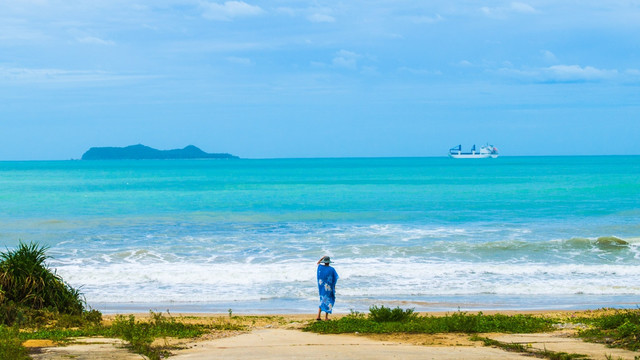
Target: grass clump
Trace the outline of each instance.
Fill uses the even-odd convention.
[[[152,360],[160,359],[170,355],[169,351],[172,347],[165,345],[153,345],[154,339],[171,337],[176,338],[188,338],[200,336],[209,330],[210,326],[201,324],[188,324],[180,322],[170,316],[164,316],[161,312],[157,313],[150,311],[151,317],[149,321],[136,321],[134,315],[125,316],[121,315],[117,316],[110,327],[105,332],[106,335],[118,337],[128,342],[128,346],[132,351],[146,356]]]
[[[465,312],[458,312],[439,317],[433,316],[420,316],[411,310],[392,309],[381,307],[372,307],[368,316],[360,313],[353,313],[335,321],[313,322],[306,326],[303,330],[321,333],[424,333],[432,334],[439,333],[470,333],[493,332],[516,333],[533,333],[553,330],[553,320],[529,315],[516,315],[510,316],[498,314],[494,315],[485,315],[481,312],[477,314],[469,314]]]
[[[589,318],[580,318],[573,320],[589,324],[590,328],[579,331],[578,336],[587,341],[605,344],[610,347],[622,348],[634,351],[640,350],[640,309],[625,309],[623,310],[615,310],[611,313]]]

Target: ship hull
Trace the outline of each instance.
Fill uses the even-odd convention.
[[[475,159],[492,158],[496,158],[497,156],[498,155],[482,154],[468,154],[460,153],[458,154],[449,154],[450,157],[456,159]]]

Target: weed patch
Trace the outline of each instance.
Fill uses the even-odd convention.
[[[578,336],[586,341],[606,344],[610,347],[622,348],[634,351],[640,350],[640,309],[627,309],[625,310],[616,310],[611,314],[606,314],[591,318],[578,318],[574,321],[579,321],[591,325],[588,329],[579,331]]]
[[[106,329],[105,333],[110,336],[118,337],[128,342],[128,347],[135,352],[147,356],[150,360],[160,359],[169,355],[170,347],[164,346],[153,346],[152,343],[157,338],[165,338],[169,337],[180,338],[188,338],[200,336],[212,328],[212,326],[200,324],[188,324],[180,322],[170,316],[165,316],[161,313],[150,312],[151,316],[150,321],[136,321],[135,316],[131,315],[127,316],[117,316],[110,328]]]
[[[493,332],[516,333],[531,333],[549,331],[553,329],[554,320],[528,315],[517,315],[509,316],[497,314],[496,315],[470,314],[463,312],[458,312],[441,317],[429,316],[420,316],[411,312],[404,311],[401,321],[393,321],[393,309],[384,310],[389,314],[383,316],[384,321],[377,321],[380,317],[371,313],[367,316],[357,313],[353,313],[335,321],[314,322],[307,325],[303,330],[321,333],[398,333],[402,332],[411,333],[470,333]],[[380,311],[377,307],[374,311]]]

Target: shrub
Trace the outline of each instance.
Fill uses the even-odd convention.
[[[414,309],[408,309],[404,310],[399,307],[393,309],[386,307],[383,305],[379,307],[375,305],[370,307],[369,319],[378,322],[404,322],[416,319],[418,315],[414,311]]]
[[[47,258],[46,253],[47,248],[34,243],[26,244],[21,242],[15,250],[0,253],[0,290],[2,294],[0,303],[4,309],[5,319],[18,320],[19,314],[18,308],[22,306],[37,310],[44,309],[49,309],[60,313],[80,315],[83,311],[85,302],[80,292],[69,285],[54,271],[50,270],[45,262]]]

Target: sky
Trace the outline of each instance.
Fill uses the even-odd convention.
[[[210,1],[206,0],[0,0],[0,160],[62,160],[78,158],[91,147],[142,144],[166,150],[193,144],[208,152],[226,152],[245,158],[444,156],[452,146],[491,143],[504,155],[617,155],[640,154],[640,1],[602,0],[481,1],[335,0]]]

